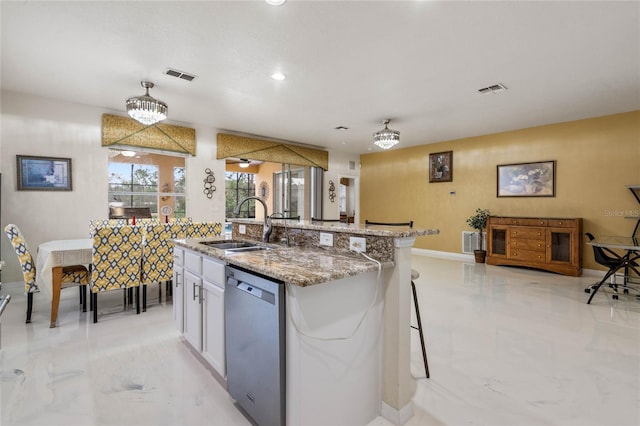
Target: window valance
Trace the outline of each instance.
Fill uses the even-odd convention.
[[[241,158],[287,164],[318,167],[328,171],[328,151],[278,142],[222,133],[217,133],[217,159],[232,158]]]
[[[162,123],[146,126],[130,118],[107,114],[103,114],[102,119],[102,146],[119,145],[127,145],[137,147],[185,153],[196,156],[196,148],[195,129]]]

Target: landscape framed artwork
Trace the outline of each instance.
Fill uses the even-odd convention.
[[[56,191],[72,191],[72,175],[71,158],[65,158],[32,156],[16,155],[17,169],[17,190]]]
[[[549,161],[525,163],[502,165],[497,165],[497,197],[555,197],[555,182],[556,160]]]
[[[429,183],[444,182],[452,182],[453,170],[453,151],[447,151],[445,152],[433,153],[429,154]]]

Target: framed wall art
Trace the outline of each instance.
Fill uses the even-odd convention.
[[[451,182],[453,174],[453,152],[451,151],[435,153],[429,154],[429,183],[442,182]]]
[[[17,190],[58,191],[72,191],[72,170],[70,158],[63,158],[17,155]]]
[[[555,197],[555,171],[556,161],[549,161],[501,165],[497,165],[497,197]]]

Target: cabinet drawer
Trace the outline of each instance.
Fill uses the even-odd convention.
[[[526,226],[547,226],[549,220],[538,218],[527,218],[505,217],[497,217],[491,218],[493,223],[505,225]]]
[[[549,219],[548,222],[548,226],[551,227],[567,228],[571,228],[575,227],[575,221],[570,219]]]
[[[510,242],[511,249],[522,249],[538,251],[546,251],[546,245],[545,240],[541,239],[527,239],[519,238],[517,239],[512,239]]]
[[[184,265],[186,269],[198,275],[202,275],[202,260],[201,255],[190,252],[184,252]]]
[[[183,266],[184,264],[184,252],[183,250],[178,248],[174,248],[174,265],[179,266]]]
[[[511,239],[522,239],[543,240],[544,242],[545,236],[545,229],[541,228],[516,227],[515,227],[511,227],[509,230],[509,235]]]
[[[224,289],[225,277],[225,266],[223,263],[210,259],[205,258],[202,265],[203,269],[203,276],[206,281],[212,283],[221,288]]]
[[[519,249],[511,249],[509,254],[509,258],[513,260],[518,260],[524,263],[526,262],[531,263],[545,263],[546,259],[546,255],[544,251],[539,251]]]

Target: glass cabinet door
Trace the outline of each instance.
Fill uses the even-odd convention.
[[[547,231],[547,262],[552,262],[571,263],[571,252],[573,232],[566,230],[555,230],[551,229]]]
[[[506,255],[506,236],[507,234],[506,229],[497,228],[492,228],[490,236],[491,240],[490,246],[492,255]]]

